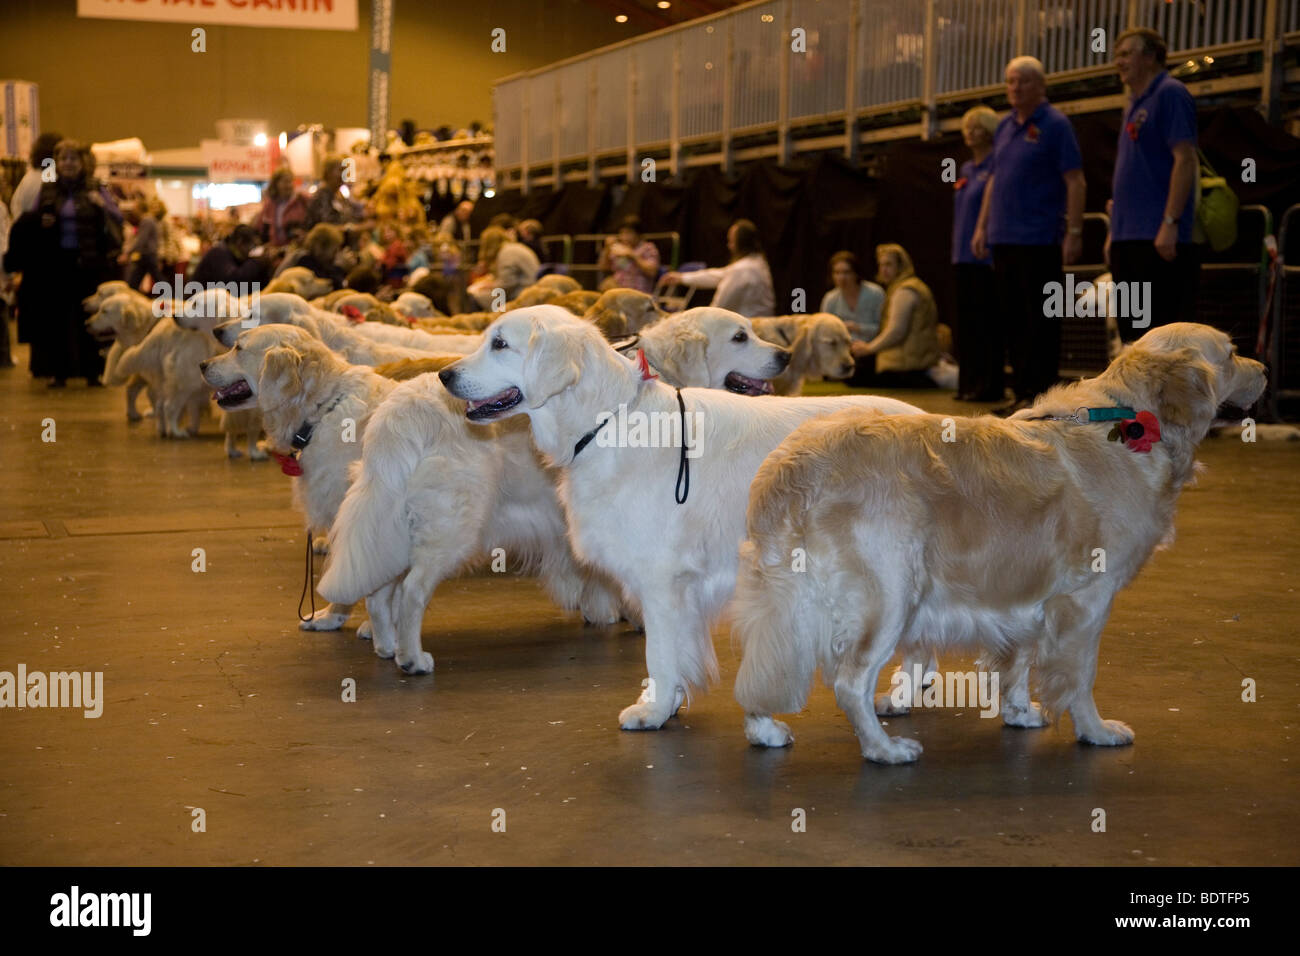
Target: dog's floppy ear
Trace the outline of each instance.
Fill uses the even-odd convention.
[[[682,387],[693,386],[707,387],[712,384],[707,360],[708,336],[701,330],[683,327],[676,330],[665,344],[663,351],[656,358],[656,366],[668,382]]]
[[[580,363],[582,343],[570,330],[562,328],[546,329],[534,318],[523,366],[521,388],[528,408],[538,408],[555,395],[577,383],[581,373]]]
[[[1158,413],[1161,423],[1196,430],[1207,428],[1212,422],[1218,406],[1216,396],[1217,374],[1196,349],[1184,348],[1154,359],[1166,363],[1157,397]]]
[[[302,356],[296,349],[288,346],[277,346],[268,350],[264,355],[258,383],[258,401],[264,408],[275,408],[284,404],[301,392],[302,386],[301,374]]]
[[[132,299],[123,303],[122,312],[123,325],[135,331],[145,331],[154,323],[153,307],[151,303]]]
[[[591,308],[586,317],[593,322],[607,339],[614,339],[630,334],[627,322],[622,313],[605,306]]]

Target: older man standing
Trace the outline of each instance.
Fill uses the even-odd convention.
[[[1133,315],[1118,316],[1119,333],[1125,342],[1141,337],[1147,326],[1194,320],[1200,261],[1192,237],[1194,221],[1194,183],[1198,174],[1196,109],[1193,95],[1165,69],[1166,45],[1159,33],[1142,27],[1121,34],[1116,49],[1117,72],[1130,91],[1130,102],[1124,114],[1113,178],[1111,231],[1107,241],[1107,258],[1115,282],[1150,282],[1150,307],[1142,324],[1135,327]]]
[[[1064,283],[1063,264],[1075,263],[1080,255],[1085,194],[1085,184],[1079,147],[1069,119],[1047,101],[1044,66],[1034,57],[1022,56],[1009,61],[1005,75],[1010,113],[1000,121],[994,136],[993,175],[988,183],[971,245],[977,259],[991,249],[1012,362],[1015,402],[994,412],[1004,416],[1029,406],[1036,395],[1056,383],[1058,376],[1060,320],[1045,314],[1048,283]]]

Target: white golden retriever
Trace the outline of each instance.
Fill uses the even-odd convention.
[[[678,387],[690,386],[720,388],[747,395],[771,394],[773,390],[770,380],[782,373],[790,361],[790,352],[763,341],[755,332],[749,319],[723,308],[702,307],[683,311],[645,328],[632,342],[615,344],[625,355],[638,348],[666,383]]]
[[[422,646],[421,623],[437,585],[503,548],[506,558],[537,571],[545,588],[563,610],[579,609],[589,623],[616,624],[621,612],[613,588],[591,570],[578,566],[569,545],[553,476],[541,465],[523,421],[480,429],[467,425],[464,403],[449,396],[436,375],[425,374],[397,386],[375,412],[365,434],[360,463],[330,535],[330,559],[317,591],[335,604],[350,604],[365,596],[375,653],[412,674],[431,673],[435,660]]]
[[[748,540],[742,548],[733,619],[745,649],[734,692],[745,712],[745,734],[753,744],[784,746],[793,740],[788,727],[771,716],[801,709],[818,667],[859,736],[863,757],[883,764],[914,761],[923,749],[916,739],[886,736],[872,706],[878,674],[897,648],[977,646],[1023,696],[1003,703],[1004,721],[1022,726],[1041,726],[1046,715],[1069,711],[1079,741],[1110,746],[1132,743],[1133,731],[1119,720],[1102,720],[1092,696],[1100,637],[1116,594],[1134,578],[1155,548],[1170,536],[1177,495],[1194,472],[1194,453],[1221,404],[1251,406],[1266,387],[1263,365],[1237,356],[1227,336],[1207,326],[1182,323],[1151,330],[1097,378],[1052,389],[1011,419],[958,419],[945,441],[945,419],[935,415],[892,417],[847,412],[801,426],[762,464],[749,495]],[[1044,710],[1028,701],[1027,671],[1034,667]],[[1090,421],[1106,414],[1137,421],[1136,431],[1122,437],[1116,421]],[[806,571],[792,572],[790,555],[798,547],[806,552]],[[1094,565],[1098,548],[1104,549],[1104,573]]]
[[[104,372],[101,377],[106,384],[115,380],[116,367],[126,349],[143,341],[158,320],[147,297],[127,287],[124,291],[110,291],[104,296],[105,287],[126,286],[124,282],[116,280],[100,285],[98,293],[82,301],[93,313],[86,321],[87,330],[96,337],[111,335],[115,338],[107,354]],[[125,379],[127,421],[139,421],[143,417],[136,407],[137,395],[142,391],[148,392],[151,405],[156,405],[157,400],[147,379],[137,374]]]
[[[300,472],[292,481],[293,503],[304,515],[313,536],[324,536],[332,525],[349,483],[349,465],[360,457],[363,435],[371,415],[396,384],[367,367],[349,365],[307,332],[285,324],[269,324],[241,331],[237,319],[218,328],[221,337],[231,341],[232,349],[201,364],[203,379],[216,390],[214,397],[219,407],[230,413],[243,409],[260,409],[269,447],[280,457],[287,473]],[[342,626],[350,611],[350,604],[323,609],[302,625],[306,630],[331,630]]]
[[[851,351],[851,336],[843,321],[830,313],[809,314],[753,319],[753,328],[766,341],[789,348],[792,356],[789,367],[772,382],[777,395],[799,395],[807,377],[843,379],[852,375],[856,366]]]
[[[918,413],[920,409],[892,399],[860,396],[815,399],[751,398],[717,390],[689,388],[678,391],[659,380],[646,380],[636,365],[611,350],[595,325],[545,304],[508,313],[486,330],[482,348],[439,373],[449,392],[468,401],[466,417],[479,423],[527,413],[536,445],[552,465],[562,470],[560,491],[577,557],[612,576],[643,612],[649,679],[639,700],[620,713],[623,729],[657,729],[675,713],[691,689],[704,687],[718,675],[710,629],[734,589],[738,546],[743,537],[747,488],[764,457],[806,419],[851,407],[891,413]],[[633,419],[653,423],[634,441]],[[744,368],[742,374],[759,378],[761,369]]]

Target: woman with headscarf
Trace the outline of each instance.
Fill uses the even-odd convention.
[[[97,386],[104,367],[99,345],[86,330],[82,299],[94,292],[99,283],[121,277],[116,260],[122,244],[121,233],[96,182],[88,175],[83,148],[77,141],[62,140],[54,150],[56,181],[43,184],[35,210],[23,214],[12,228],[10,248],[5,258],[5,269],[24,273],[18,296],[20,339],[31,342],[30,371],[35,378],[51,378],[50,387],[62,387],[69,377],[85,377],[89,386]]]
[[[850,385],[886,388],[934,387],[934,382],[926,372],[939,361],[940,353],[937,332],[937,306],[929,287],[916,276],[910,257],[901,245],[885,244],[877,247],[878,281],[887,290],[880,331],[870,342],[853,342],[851,348],[859,364]]]

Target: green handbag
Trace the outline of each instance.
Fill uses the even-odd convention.
[[[1199,166],[1193,240],[1198,243],[1208,242],[1214,251],[1220,252],[1232,246],[1236,242],[1239,200],[1224,178],[1218,175],[1203,152],[1198,148]]]

